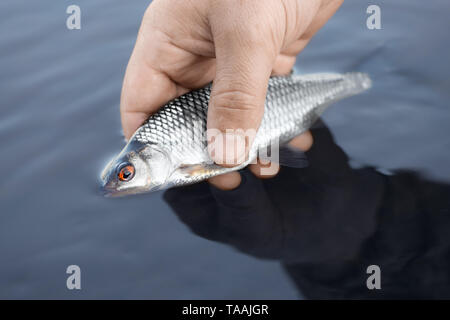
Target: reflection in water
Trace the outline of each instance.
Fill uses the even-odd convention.
[[[229,299],[295,299],[297,293],[275,260],[263,261],[235,252],[217,242],[204,241],[185,230],[162,200],[160,192],[117,199],[106,199],[97,194],[98,176],[105,163],[123,146],[119,110],[122,79],[148,0],[111,0],[79,1],[82,12],[82,30],[66,30],[66,8],[72,2],[48,0],[1,0],[0,5],[1,36],[0,41],[0,166],[5,174],[0,182],[0,298],[70,298]],[[241,226],[247,218],[253,226],[244,230],[235,228],[226,208],[211,210],[224,195],[216,191],[202,202],[188,199],[189,194],[200,197],[194,189],[210,189],[206,184],[179,190],[178,206],[193,201],[193,207],[186,206],[180,214],[197,233],[225,242],[255,255],[280,259],[266,242],[254,240],[269,234],[263,226],[277,226],[266,222],[282,215],[286,232],[283,262],[296,265],[296,280],[308,296],[315,296],[307,279],[322,291],[360,286],[365,291],[365,266],[343,261],[364,256],[368,263],[382,266],[382,290],[374,295],[387,294],[389,272],[406,280],[406,272],[418,278],[403,284],[420,290],[425,279],[435,279],[429,287],[437,292],[448,286],[442,275],[446,264],[438,250],[445,250],[445,216],[449,206],[444,204],[447,187],[425,182],[411,174],[384,177],[370,169],[352,170],[347,167],[345,156],[316,130],[316,144],[310,152],[311,167],[300,171],[284,168],[277,179],[253,183],[270,195],[270,203],[278,215],[264,215],[266,210],[255,210],[255,219],[236,208]],[[382,30],[366,29],[366,10],[371,0],[347,1],[298,57],[296,68],[299,73],[360,71],[370,73],[374,87],[369,91],[336,104],[323,115],[339,145],[353,160],[388,169],[411,168],[432,179],[450,183],[450,118],[449,45],[448,38],[450,2],[443,0],[432,6],[424,6],[422,0],[377,1],[382,8]],[[82,290],[76,294],[65,287],[67,265],[80,264],[83,273]],[[201,220],[204,213],[214,214],[218,222]],[[420,207],[429,214],[413,214]],[[427,245],[422,250],[413,240]],[[292,185],[301,190],[293,194]],[[386,208],[373,209],[384,203]],[[221,232],[214,232],[214,223]],[[410,259],[416,254],[423,258]]]
[[[242,172],[243,181],[239,187],[232,191],[221,191],[205,183],[165,191],[165,198],[181,220],[195,233],[202,237],[227,244],[252,256],[280,260],[300,291],[309,298],[450,298],[450,236],[448,232],[450,225],[450,186],[428,181],[412,172],[398,172],[393,175],[385,175],[370,167],[352,169],[348,164],[348,157],[334,142],[328,129],[321,122],[312,131],[315,142],[308,154],[310,167],[302,169],[282,168],[279,175],[273,179],[259,180],[246,170]],[[380,265],[382,290],[368,290],[366,285],[368,265]]]

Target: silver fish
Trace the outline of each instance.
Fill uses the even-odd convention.
[[[368,74],[358,73],[335,74],[331,73],[296,75],[270,78],[268,86],[264,115],[249,152],[248,160],[238,166],[226,168],[213,163],[207,150],[207,142],[205,138],[207,110],[212,85],[185,94],[169,102],[153,115],[137,130],[119,155],[108,164],[101,174],[103,189],[107,195],[117,196],[148,192],[199,182],[214,176],[241,169],[256,159],[259,150],[269,147],[274,141],[278,141],[279,145],[283,145],[296,136],[308,130],[330,104],[368,89],[372,85]]]

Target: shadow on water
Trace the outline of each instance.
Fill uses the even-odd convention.
[[[448,2],[438,1],[439,5],[424,7],[421,1],[379,1],[383,11],[383,29],[372,31],[365,29],[367,1],[348,1],[298,57],[297,72],[362,71],[371,74],[375,85],[371,91],[338,103],[323,116],[335,142],[326,128],[316,128],[316,142],[311,152],[312,166],[302,171],[284,168],[276,179],[261,182],[245,172],[246,182],[237,191],[226,195],[203,184],[166,193],[167,206],[161,192],[122,199],[104,199],[96,193],[99,172],[109,157],[122,148],[118,102],[123,74],[148,0],[82,2],[82,30],[69,31],[65,25],[67,7],[72,2],[5,0],[0,3],[0,97],[0,165],[7,177],[0,180],[0,298],[216,298],[291,299],[299,297],[298,286],[310,297],[343,294],[332,290],[337,287],[351,288],[346,296],[365,295],[356,284],[365,284],[365,264],[379,263],[388,279],[407,280],[409,275],[416,275],[418,284],[411,294],[443,294],[448,281],[444,268],[448,265],[446,229],[447,225],[450,135],[448,42]],[[72,264],[80,265],[83,275],[81,292],[66,289],[66,267]],[[239,194],[244,190],[261,200],[260,209]],[[433,292],[419,291],[431,280],[444,283]],[[383,172],[407,169],[421,174],[408,172],[384,175],[372,168],[383,168]],[[400,295],[404,289],[393,287],[389,294]],[[178,221],[177,216],[196,233],[197,237]],[[241,206],[230,208],[229,202],[238,200]],[[191,204],[199,196],[205,197],[203,202]]]
[[[432,182],[412,172],[405,171],[387,175],[371,167],[355,169],[350,167],[347,155],[335,143],[329,130],[320,122],[312,131],[315,145],[306,153],[311,164],[308,168],[298,169],[283,167],[276,178],[259,180],[248,169],[242,172],[243,181],[240,186],[232,191],[222,191],[205,183],[165,191],[165,198],[179,217],[193,232],[201,237],[227,244],[255,257],[281,261],[301,292],[308,298],[415,298],[437,298],[450,297],[450,234],[450,184]],[[383,290],[379,292],[368,290],[366,286],[367,275],[364,270],[375,263],[382,271]]]

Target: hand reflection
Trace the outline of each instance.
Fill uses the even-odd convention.
[[[326,261],[333,259],[352,256],[359,248],[361,241],[371,235],[374,229],[374,212],[362,216],[361,211],[371,209],[370,204],[374,205],[380,193],[381,178],[372,169],[357,175],[347,164],[347,157],[334,142],[328,129],[320,122],[312,131],[315,143],[307,153],[310,164],[308,168],[298,169],[283,167],[275,178],[264,180],[258,179],[248,168],[240,172],[242,180],[239,186],[233,190],[225,191],[204,183],[168,190],[164,197],[181,220],[195,233],[205,238],[229,244],[242,251],[257,257],[279,259],[288,263],[304,261]],[[363,186],[365,190],[362,196],[360,191]]]
[[[349,166],[346,154],[334,142],[329,130],[320,122],[311,131],[315,143],[306,153],[310,164],[308,168],[297,169],[282,167],[278,175],[271,179],[259,179],[248,169],[241,171],[242,181],[238,187],[230,191],[220,190],[206,182],[190,186],[167,190],[164,197],[180,219],[197,235],[212,240],[228,244],[243,252],[258,257],[280,260],[304,295],[311,298],[415,298],[450,297],[450,235],[450,186],[428,181],[411,172],[399,172],[391,176],[386,176],[369,167],[354,169]],[[366,286],[366,268],[373,264],[379,265],[382,271],[382,288],[379,292],[369,291]]]

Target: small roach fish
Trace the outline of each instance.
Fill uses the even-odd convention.
[[[344,74],[320,73],[321,74],[298,75],[271,77],[269,81],[263,119],[250,148],[247,160],[241,164],[230,168],[220,166],[212,162],[207,149],[206,130],[207,109],[212,85],[185,94],[171,101],[150,117],[134,134],[122,151],[106,166],[101,175],[102,185],[106,195],[118,196],[149,192],[199,182],[214,176],[242,169],[258,157],[260,150],[269,148],[276,141],[281,147],[296,136],[308,130],[330,104],[339,100],[359,93],[371,87],[371,81],[368,75],[363,73],[348,73]],[[279,163],[283,164],[281,153]]]

